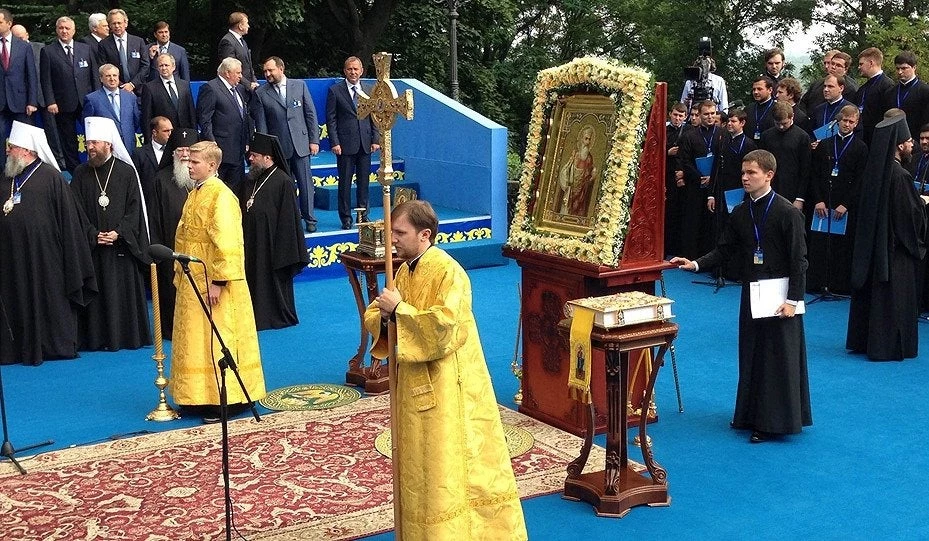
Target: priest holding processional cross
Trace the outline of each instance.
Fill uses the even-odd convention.
[[[383,137],[378,181],[383,189],[386,240],[406,262],[401,265],[394,280],[391,249],[385,255],[387,286],[368,308],[363,321],[373,337],[372,356],[389,359],[395,532],[397,539],[527,539],[523,515],[494,394],[471,307],[471,289],[467,274],[454,259],[434,244],[439,221],[430,204],[420,200],[407,201],[390,210],[390,186],[393,180],[391,129],[398,113],[412,120],[412,90],[399,97],[389,78],[390,54],[374,54],[378,78],[369,98],[359,98],[358,118],[370,115]]]

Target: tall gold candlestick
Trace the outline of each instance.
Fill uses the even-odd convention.
[[[160,313],[160,303],[157,276],[157,265],[153,261],[150,265],[150,276],[152,295],[154,322],[154,353],[152,357],[156,364],[157,373],[154,383],[159,392],[159,403],[145,418],[150,421],[170,421],[180,418],[180,414],[167,404],[164,388],[169,384],[164,372],[164,363],[165,357],[163,349],[163,342]]]

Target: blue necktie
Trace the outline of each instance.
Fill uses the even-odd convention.
[[[129,81],[130,79],[129,73],[127,53],[126,48],[123,43],[125,38],[116,38],[118,43],[118,48],[124,81]]]

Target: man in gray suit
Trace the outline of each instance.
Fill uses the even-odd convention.
[[[373,124],[371,117],[361,120],[357,118],[357,97],[366,95],[360,84],[360,78],[363,72],[363,65],[359,58],[352,56],[345,61],[344,68],[345,80],[329,87],[326,105],[326,123],[332,150],[337,157],[338,185],[338,210],[343,229],[350,229],[352,224],[351,211],[351,189],[353,173],[356,177],[358,207],[368,208],[368,194],[371,154],[379,148],[380,136]]]
[[[284,73],[285,66],[281,58],[273,56],[266,60],[263,66],[263,73],[267,81],[257,89],[258,106],[254,110],[256,118],[256,131],[277,136],[279,140],[283,154],[297,183],[299,191],[299,209],[307,232],[316,232],[316,219],[313,212],[314,200],[314,186],[310,177],[310,155],[316,155],[319,150],[319,128],[316,111],[311,96],[305,83],[301,80],[288,80]]]

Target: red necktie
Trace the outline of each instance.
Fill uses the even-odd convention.
[[[7,41],[8,41],[6,37],[1,37],[0,41],[2,41],[2,53],[0,53],[0,61],[1,59],[4,70],[9,70],[9,49],[7,45]]]

